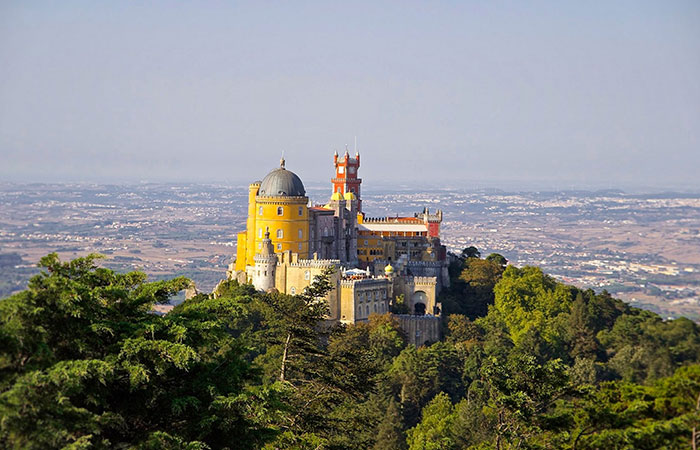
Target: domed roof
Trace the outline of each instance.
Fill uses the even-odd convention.
[[[262,180],[260,188],[258,192],[258,196],[288,196],[301,197],[305,196],[305,188],[300,178],[294,173],[286,169],[284,159],[282,159],[279,168],[272,171]]]
[[[334,192],[331,197],[331,201],[338,201],[342,200],[342,197],[340,193],[338,192]]]
[[[353,192],[346,192],[344,196],[344,199],[347,201],[352,201],[356,199],[356,197]]]
[[[384,270],[386,274],[389,274],[394,272],[394,270],[393,266],[390,265],[392,264],[387,264],[389,265],[385,266]]]

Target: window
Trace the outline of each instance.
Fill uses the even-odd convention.
[[[263,248],[260,246],[263,244],[259,243],[258,244],[258,249],[259,249]]]
[[[366,314],[369,315],[370,313],[370,307],[368,304],[366,307]]]
[[[303,238],[303,231],[304,230],[300,229],[298,231],[298,238],[301,239]]]
[[[259,209],[259,215],[261,215],[262,217],[263,213],[263,206],[260,206]]]
[[[339,174],[343,174],[345,169],[345,167],[343,166],[339,166],[338,168],[338,172]]]
[[[282,216],[283,214],[283,207],[278,207],[277,210],[277,214],[278,216]]]
[[[368,240],[364,240],[364,245],[367,246],[368,244]]]
[[[262,232],[262,228],[259,228],[258,233],[258,238],[262,238],[263,233]]]
[[[282,245],[283,244],[279,243],[277,245],[277,250],[281,250],[282,249]]]
[[[291,295],[295,295],[296,293],[296,289],[295,287],[291,287],[290,291]]]
[[[300,250],[301,252],[302,248],[302,243],[299,243],[298,246],[298,250]]]
[[[298,215],[301,216],[303,215],[303,207],[299,206],[298,209]]]
[[[311,271],[307,270],[304,275],[305,280],[310,280],[310,272]]]
[[[283,237],[283,231],[282,229],[278,229],[277,232],[277,237],[278,239],[282,239]]]

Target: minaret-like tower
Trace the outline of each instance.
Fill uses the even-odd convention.
[[[357,208],[358,212],[362,212],[361,205],[361,195],[360,188],[362,180],[358,176],[358,172],[360,165],[360,156],[358,151],[354,157],[350,157],[346,146],[346,152],[340,159],[336,150],[334,157],[335,177],[331,179],[333,186],[333,193],[338,193],[342,196],[349,192],[353,193],[357,201]]]
[[[262,244],[260,252],[256,253],[254,257],[254,265],[252,277],[253,284],[256,289],[265,292],[274,287],[275,287],[275,272],[277,260],[272,242],[270,238],[270,233],[266,231]]]

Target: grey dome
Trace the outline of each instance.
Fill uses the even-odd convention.
[[[301,180],[297,175],[290,171],[285,169],[283,165],[281,167],[272,171],[262,180],[258,195],[263,196],[290,196],[301,197],[305,196],[305,189]]]

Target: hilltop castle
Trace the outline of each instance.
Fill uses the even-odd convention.
[[[229,267],[228,278],[250,283],[262,291],[276,290],[288,294],[300,293],[322,271],[331,266],[336,268],[332,280],[334,288],[328,295],[331,320],[347,323],[366,321],[370,313],[385,313],[400,296],[412,314],[403,320],[429,319],[440,315],[440,306],[435,299],[441,288],[449,283],[445,247],[441,245],[439,235],[442,211],[431,214],[427,208],[411,217],[370,218],[362,210],[361,187],[362,179],[358,177],[360,162],[359,152],[352,158],[347,151],[341,158],[336,152],[333,158],[334,174],[330,199],[323,205],[312,205],[300,178],[286,167],[284,158],[280,162],[280,166],[249,186],[247,227],[237,235],[237,252],[235,262]],[[436,340],[437,336],[421,336],[420,330],[416,329],[418,341]]]

